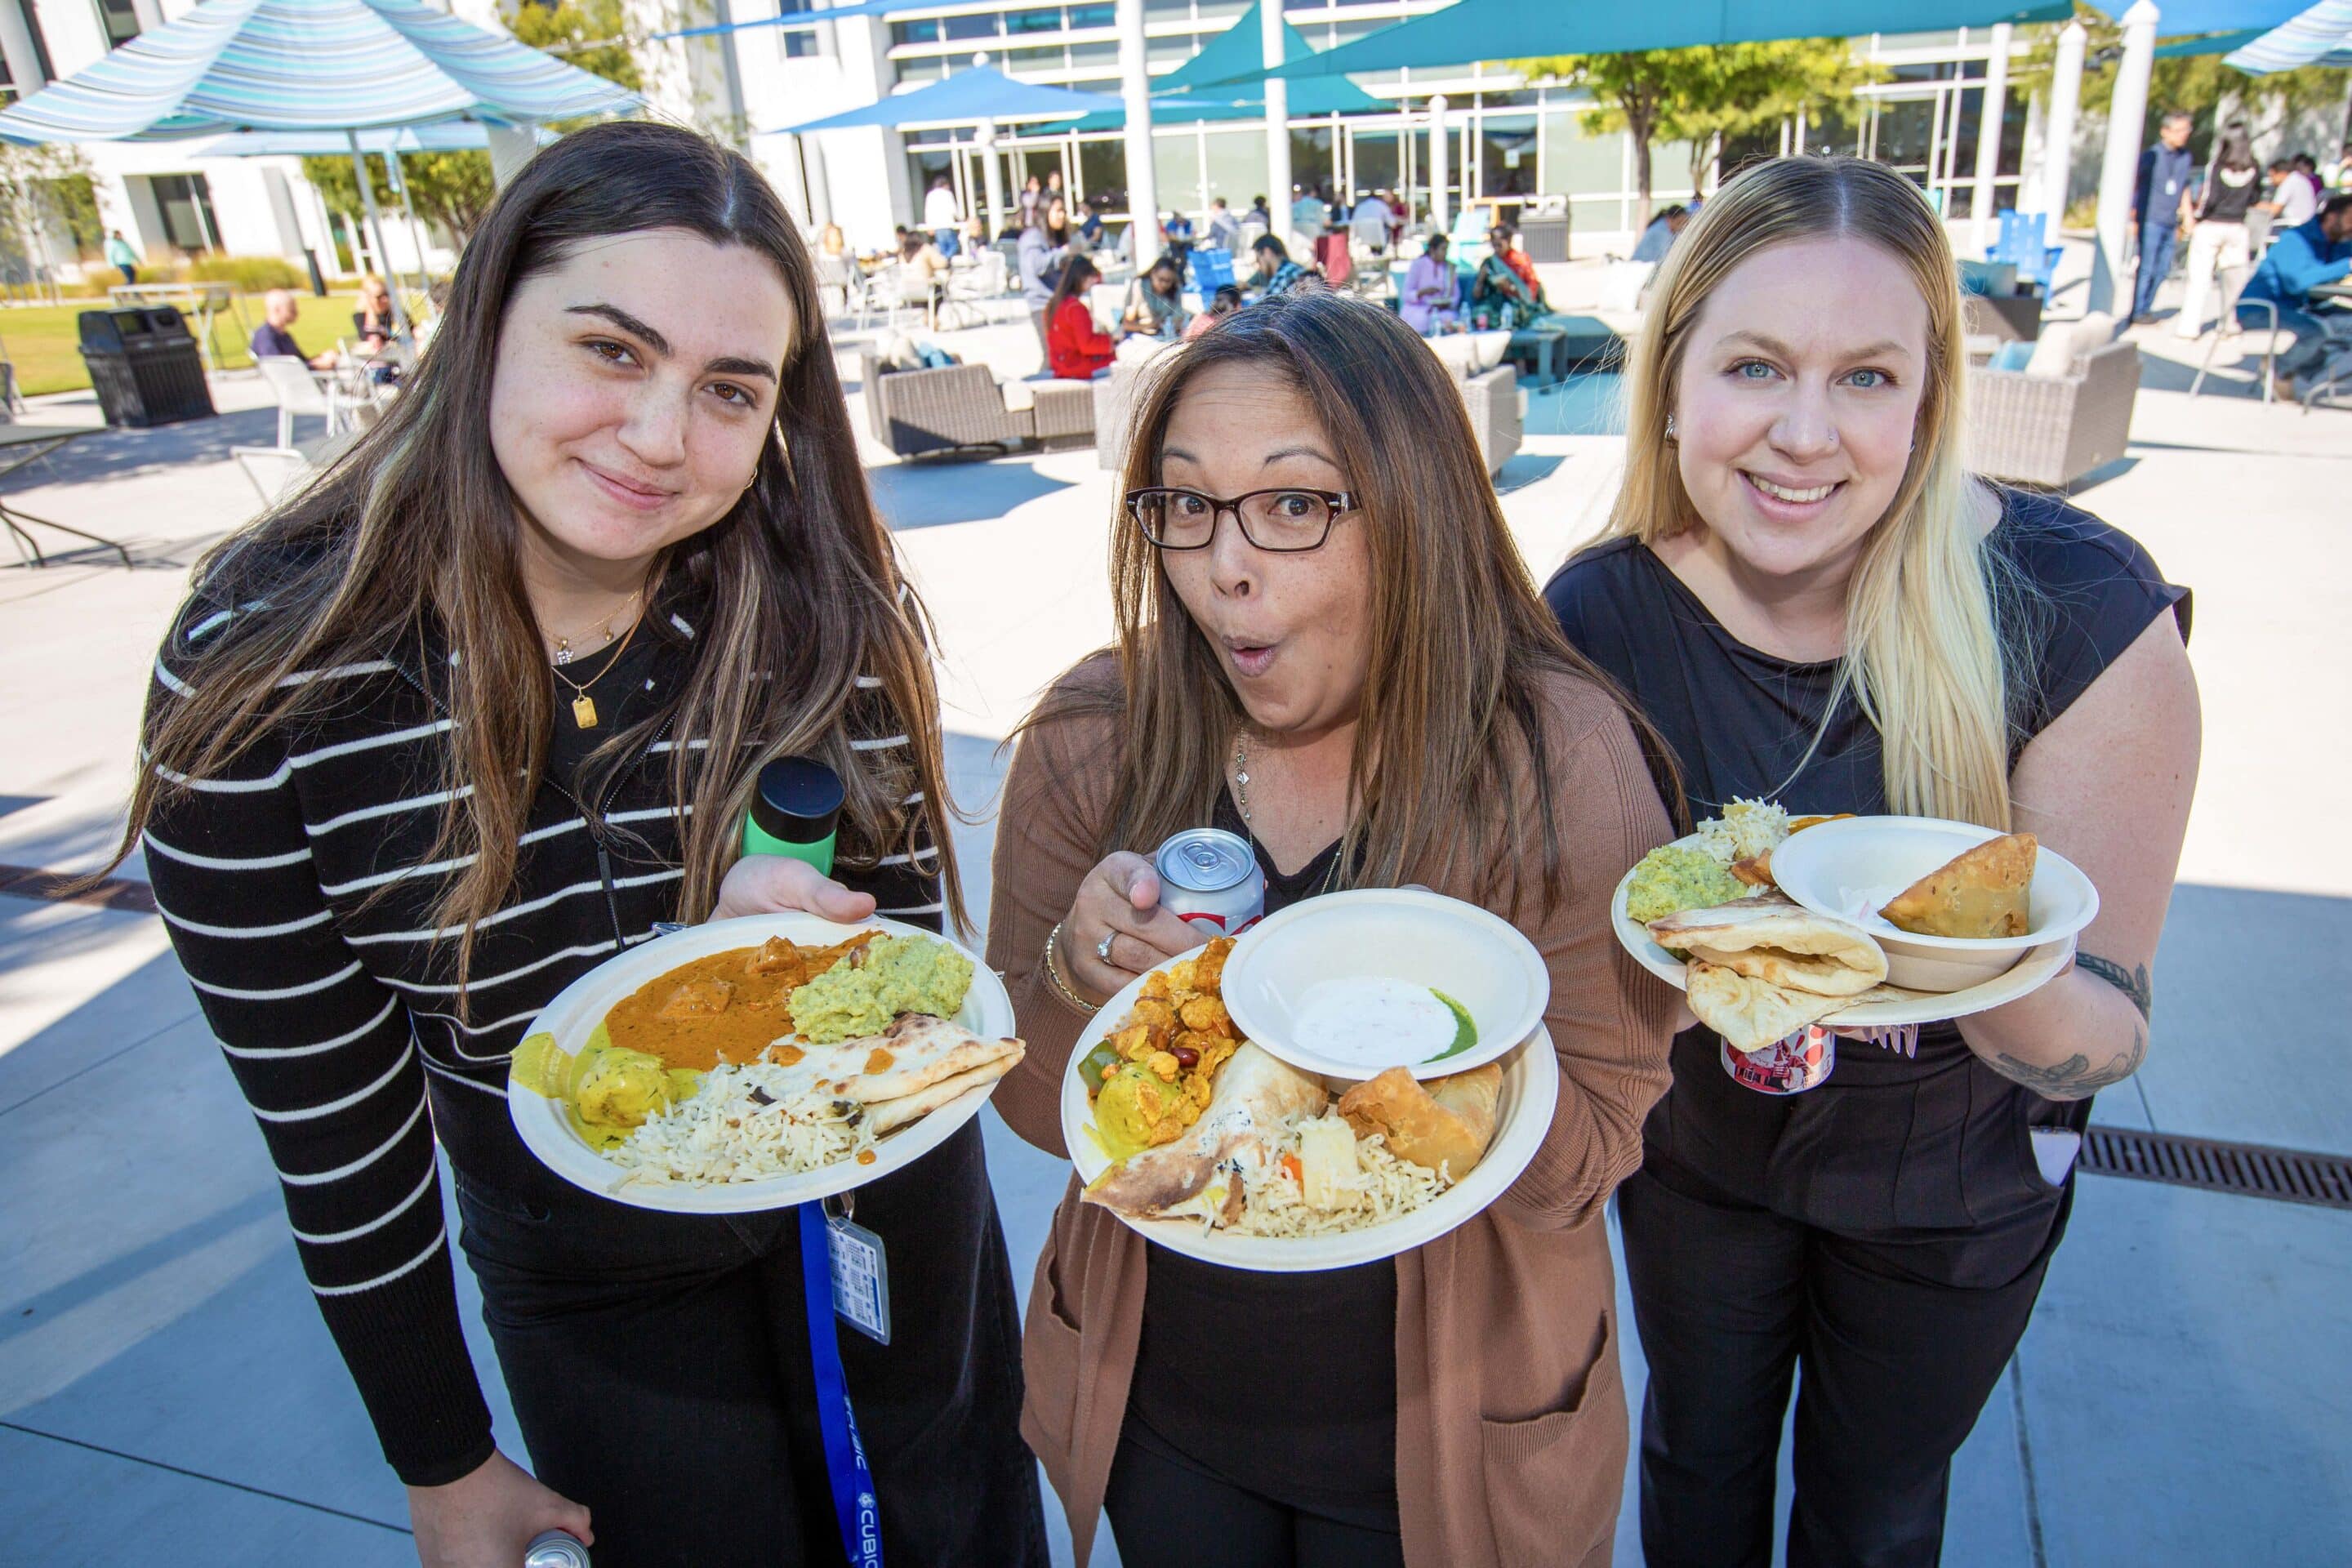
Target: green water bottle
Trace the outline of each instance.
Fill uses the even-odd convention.
[[[844,784],[829,764],[814,758],[794,755],[772,762],[763,767],[742,828],[744,853],[791,856],[830,876],[834,861],[839,815],[845,800]]]

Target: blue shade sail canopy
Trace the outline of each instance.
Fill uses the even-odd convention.
[[[366,154],[385,155],[486,150],[489,128],[480,121],[451,121],[389,129],[375,129],[355,133],[360,152]],[[194,155],[200,158],[269,156],[345,156],[351,150],[350,135],[341,132],[236,132],[196,148]],[[541,130],[538,138],[542,146],[555,140],[553,132]]]
[[[913,124],[961,124],[984,121],[1062,119],[1124,108],[1122,100],[1116,96],[1078,91],[1016,80],[992,66],[979,66],[959,71],[918,89],[888,96],[873,104],[781,129],[782,132],[797,133],[862,127],[898,127]]]
[[[2246,31],[2263,32],[2285,23],[2311,4],[2311,0],[2155,0],[2158,7],[2158,29],[2161,37],[2184,38],[2188,36]],[[2115,20],[2120,20],[2134,0],[2092,0],[2095,8]]]
[[[1197,124],[1262,117],[1265,111],[1263,90],[1253,82],[1223,86],[1212,85],[1263,72],[1264,50],[1259,0],[1176,70],[1152,79],[1152,118],[1155,125]],[[1297,83],[1289,92],[1287,108],[1294,118],[1341,112],[1384,111],[1394,107],[1357,87],[1343,77],[1320,77]],[[1087,116],[1066,128],[1081,133],[1121,128],[1125,122],[1124,110]],[[1295,27],[1285,23],[1285,59],[1304,58],[1313,51]]]
[[[1466,65],[1503,54],[1514,58],[1578,53],[1609,53],[1806,37],[1933,31],[2003,23],[2063,22],[2073,16],[2069,0],[1647,0],[1638,5],[1570,4],[1560,0],[1459,0],[1455,5],[1268,71],[1262,65],[1232,79],[1251,80],[1271,75],[1295,80],[1349,73],[1385,73],[1401,69]]]
[[[2267,74],[2313,65],[2330,67],[2352,66],[2352,0],[2322,0],[2283,24],[2229,54],[2224,63],[2252,74]]]
[[[507,123],[629,112],[640,106],[635,94],[499,33],[488,32],[415,0],[207,0],[180,19],[138,37],[89,68],[26,98],[0,115],[0,137],[25,142],[166,140],[238,130],[342,132],[466,118]]]

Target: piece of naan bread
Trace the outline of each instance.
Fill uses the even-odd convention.
[[[2038,840],[2032,833],[2016,833],[1985,841],[1921,879],[1882,908],[1879,914],[1900,930],[1919,935],[1980,940],[2024,936],[2032,928],[2029,894],[2038,856]]]
[[[1195,1125],[1171,1142],[1141,1152],[1114,1166],[1084,1191],[1082,1198],[1131,1218],[1164,1217],[1202,1195],[1221,1166],[1232,1161],[1249,1175],[1264,1170],[1275,1142],[1288,1120],[1320,1115],[1329,1096],[1320,1082],[1297,1072],[1253,1044],[1245,1041],[1218,1072],[1211,1101]],[[1245,1191],[1244,1181],[1231,1181],[1211,1216],[1214,1225],[1228,1225],[1239,1215]]]
[[[1662,946],[1738,974],[1785,989],[1837,999],[1860,994],[1885,981],[1887,971],[1885,954],[1866,931],[1854,924],[1804,909],[1784,896],[1764,895],[1710,908],[1681,911],[1649,923],[1650,933]]]
[[[1423,1083],[1402,1067],[1388,1068],[1374,1079],[1347,1089],[1339,1108],[1360,1136],[1384,1133],[1386,1149],[1399,1157],[1434,1171],[1443,1167],[1452,1180],[1459,1181],[1482,1159],[1496,1130],[1502,1071],[1500,1062],[1491,1062],[1473,1069]]]
[[[1004,1076],[1024,1058],[1025,1045],[1015,1037],[982,1038],[948,1019],[905,1013],[882,1034],[795,1049],[788,1066],[795,1083],[804,1079],[813,1089],[840,1102],[865,1107],[878,1134],[889,1131],[951,1101],[969,1089]]]
[[[1686,998],[1694,1015],[1734,1048],[1748,1054],[1765,1050],[1801,1028],[1849,1005],[1849,999],[1793,990],[1740,974],[1716,963],[1695,960],[1687,965]]]

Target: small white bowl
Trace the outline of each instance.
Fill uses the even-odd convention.
[[[1869,931],[1888,956],[1890,984],[1918,991],[1945,994],[1980,984],[2008,971],[2035,947],[2069,938],[2089,924],[2099,910],[2098,891],[2080,868],[2045,846],[2039,847],[2029,898],[2030,930],[2021,936],[1989,939],[1948,938],[1904,932],[1876,912],[1893,897],[1971,847],[2003,835],[1982,826],[1940,819],[1886,816],[1832,820],[1795,834],[1771,852],[1771,874],[1782,891],[1805,909],[1853,921]]]
[[[1349,1080],[1367,1079],[1388,1066],[1405,1066],[1417,1079],[1456,1074],[1500,1058],[1536,1031],[1549,1005],[1549,975],[1538,951],[1515,926],[1484,909],[1422,889],[1355,889],[1301,901],[1265,920],[1241,937],[1223,969],[1223,999],[1243,1035],[1298,1070]],[[1369,1068],[1360,1061],[1326,1057],[1292,1044],[1296,1010],[1309,991],[1326,982],[1349,979],[1391,980],[1431,987],[1460,1003],[1475,1022],[1477,1042],[1463,1053],[1424,1062],[1383,1061]]]

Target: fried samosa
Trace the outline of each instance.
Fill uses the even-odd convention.
[[[1406,1068],[1391,1068],[1371,1080],[1351,1087],[1340,1099],[1339,1110],[1360,1135],[1384,1134],[1386,1149],[1399,1157],[1434,1171],[1443,1167],[1453,1180],[1459,1182],[1482,1158],[1496,1131],[1502,1067],[1492,1061],[1478,1068],[1426,1082],[1416,1081]]]
[[[1918,880],[1879,910],[1882,917],[1902,931],[1920,935],[1981,940],[2023,936],[2031,930],[2030,892],[2039,848],[2034,834],[2018,833],[1985,841]]]

